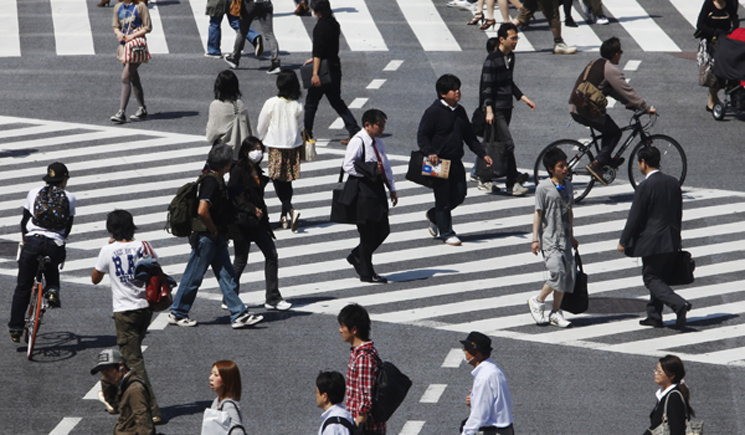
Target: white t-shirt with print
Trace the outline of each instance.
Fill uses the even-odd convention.
[[[100,251],[95,269],[100,272],[109,274],[112,288],[113,313],[142,309],[149,306],[146,296],[146,288],[143,282],[135,280],[135,264],[143,255],[143,243],[139,241],[125,242],[115,242],[104,246]]]

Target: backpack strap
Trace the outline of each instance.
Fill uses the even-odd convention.
[[[328,425],[333,424],[340,424],[344,426],[344,427],[348,429],[350,435],[354,433],[355,425],[351,422],[345,418],[337,416],[333,416],[328,418],[323,422],[321,432],[325,430]]]

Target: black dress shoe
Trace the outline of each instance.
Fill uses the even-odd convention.
[[[354,267],[355,271],[359,276],[360,274],[360,269],[359,271],[360,266],[359,262],[352,252],[346,258],[347,262]]]
[[[379,276],[378,274],[375,274],[371,277],[360,277],[361,282],[375,283],[379,283],[384,284],[388,282],[388,280],[384,277]]]
[[[639,321],[639,324],[643,326],[651,326],[655,328],[663,328],[664,326],[663,322],[659,320],[649,319],[651,318],[646,318],[644,319]]]
[[[676,322],[674,327],[679,330],[684,329],[686,325],[687,317],[687,313],[692,307],[691,303],[686,302],[686,303],[682,309],[678,311],[677,316]]]

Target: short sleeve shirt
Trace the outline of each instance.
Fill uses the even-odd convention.
[[[221,191],[219,182],[215,177],[209,176],[203,179],[199,187],[198,198],[201,201],[206,201],[210,203],[210,215],[215,225],[219,228],[225,227],[228,223],[228,218],[225,213],[221,213],[223,206],[226,202],[226,198],[223,197],[224,193]]]
[[[109,274],[111,283],[112,291],[113,312],[124,312],[147,308],[149,304],[146,298],[146,288],[143,283],[135,280],[135,264],[143,255],[143,246],[141,241],[134,241],[126,243],[116,242],[107,245],[102,248],[99,254],[95,269],[100,272]]]
[[[28,236],[40,235],[57,241],[63,243],[65,243],[64,230],[58,231],[38,226],[33,223],[33,219],[29,219],[26,225],[27,235]],[[33,217],[34,211],[34,203],[39,192],[44,186],[28,191],[24,207]],[[69,216],[71,217],[75,216],[75,210],[76,200],[75,196],[68,191],[64,190],[69,202]]]
[[[535,190],[535,210],[541,210],[542,214],[539,237],[542,251],[546,252],[557,251],[565,251],[571,248],[571,212],[573,205],[573,188],[571,182],[565,181],[564,190],[559,190],[550,179],[544,179]]]

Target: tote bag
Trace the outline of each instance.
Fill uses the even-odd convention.
[[[586,311],[589,305],[589,299],[587,287],[587,275],[584,273],[581,258],[578,251],[575,251],[575,267],[577,268],[576,273],[574,289],[573,293],[565,293],[561,305],[562,310],[575,314],[580,314]]]
[[[241,434],[245,434],[245,430],[241,424],[235,425],[231,428],[231,419],[228,413],[222,410],[222,408],[226,403],[230,403],[237,408],[240,417],[240,410],[233,400],[229,399],[225,399],[220,405],[219,409],[215,410],[216,409],[207,408],[204,413],[202,426],[201,435],[227,435],[239,429],[236,433]]]
[[[483,159],[478,159],[476,167],[476,174],[479,179],[483,181],[490,181],[507,175],[507,161],[505,157],[505,150],[503,145],[498,141],[496,124],[493,123],[487,126],[484,139],[484,146],[487,153],[492,159],[492,165],[487,167]]]

